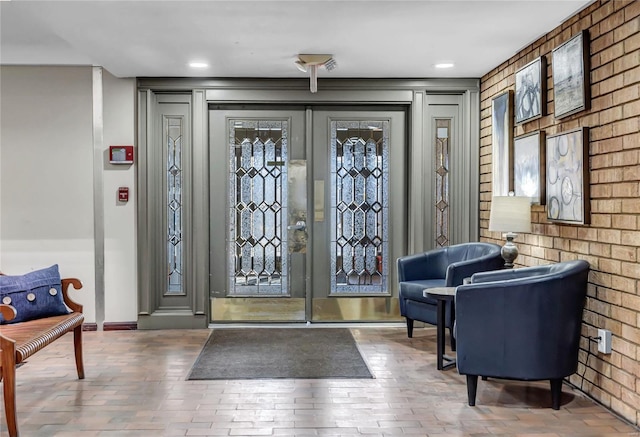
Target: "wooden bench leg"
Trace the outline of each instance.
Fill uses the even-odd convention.
[[[84,379],[83,353],[82,346],[82,324],[74,329],[74,347],[75,359],[78,377],[80,379]]]
[[[3,339],[0,343],[2,368],[4,404],[8,431],[10,437],[18,437],[18,432],[16,414],[16,403],[15,380],[16,369],[15,350],[15,342]]]

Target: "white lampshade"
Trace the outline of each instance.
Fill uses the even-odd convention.
[[[490,214],[489,231],[509,232],[513,233],[524,232],[526,233],[531,232],[531,213],[530,209],[531,201],[530,197],[512,196],[496,196],[492,198]]]

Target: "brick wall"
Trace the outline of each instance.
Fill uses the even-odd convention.
[[[594,3],[486,74],[481,81],[480,210],[481,240],[502,243],[500,233],[487,231],[491,196],[492,147],[491,128],[491,99],[508,89],[514,90],[515,71],[541,55],[547,58],[547,115],[515,127],[514,136],[542,129],[547,136],[583,126],[590,127],[589,153],[591,225],[556,224],[547,221],[546,206],[532,205],[532,233],[520,235],[516,241],[520,254],[516,262],[520,266],[530,266],[578,258],[589,261],[592,269],[585,311],[578,372],[569,379],[573,384],[636,425],[640,424],[640,274],[640,72],[640,1],[602,0]],[[591,109],[558,120],[554,118],[552,67],[551,51],[581,30],[588,30],[590,37],[590,61]],[[613,353],[609,355],[598,354],[596,344],[588,341],[587,336],[597,336],[597,328],[607,328],[613,332]]]

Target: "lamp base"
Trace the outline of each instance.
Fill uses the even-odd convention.
[[[511,233],[507,233],[506,236],[507,241],[504,245],[501,250],[501,255],[505,261],[504,268],[513,268],[514,262],[518,255],[518,251],[517,246],[512,242],[517,235],[518,234]]]

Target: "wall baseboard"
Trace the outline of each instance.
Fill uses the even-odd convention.
[[[137,322],[103,322],[103,331],[129,330],[138,330]]]
[[[103,330],[106,331],[131,330],[138,330],[137,322],[103,322]],[[97,323],[84,323],[82,329],[84,331],[97,331]]]

